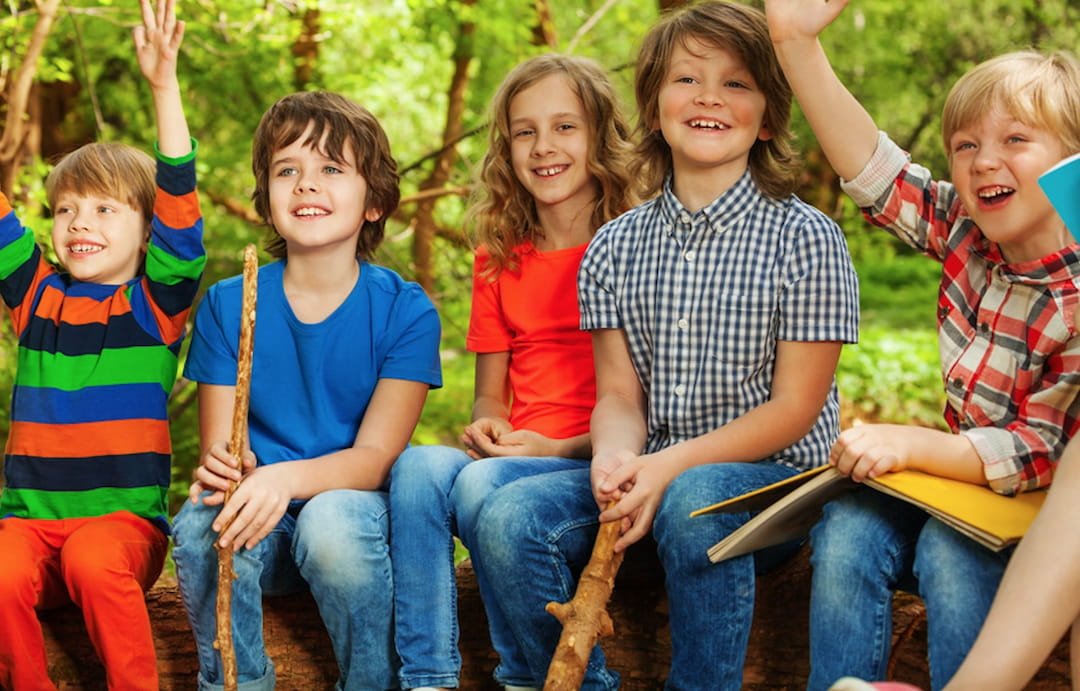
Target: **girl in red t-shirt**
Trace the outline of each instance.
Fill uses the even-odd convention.
[[[597,63],[581,58],[547,55],[525,60],[508,75],[493,99],[488,152],[479,171],[478,198],[469,215],[480,243],[475,260],[473,306],[466,345],[477,354],[472,421],[460,437],[465,450],[437,446],[412,447],[400,456],[391,471],[391,552],[395,589],[396,645],[403,662],[399,678],[403,689],[457,688],[460,668],[452,537],[456,533],[468,547],[482,503],[493,489],[521,477],[580,467],[591,457],[588,431],[595,390],[590,334],[580,330],[575,276],[586,247],[598,227],[636,203],[627,164],[632,147],[613,86]],[[497,610],[486,608],[493,645],[502,656],[494,677],[509,688],[532,676],[512,642],[510,630]],[[482,561],[484,555],[473,553],[474,564]],[[481,596],[487,590],[480,577]]]

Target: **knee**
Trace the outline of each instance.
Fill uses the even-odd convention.
[[[471,459],[461,450],[441,446],[419,446],[406,449],[393,464],[390,474],[390,488],[396,494],[402,492],[408,493],[430,491],[440,491],[444,494],[448,493],[461,469],[468,464]]]
[[[293,546],[293,557],[305,579],[347,578],[350,573],[365,571],[372,561],[389,561],[389,546],[388,503],[385,493],[372,491],[346,490],[334,490],[321,493],[309,500],[297,517]]]
[[[465,466],[457,476],[450,494],[450,499],[458,525],[464,527],[464,532],[469,533],[476,525],[481,510],[488,499],[499,485],[491,474],[492,464],[479,461]]]
[[[40,576],[36,575],[33,563],[9,562],[0,571],[0,608],[7,608],[21,602],[28,606],[33,607],[37,598],[38,583]]]
[[[180,551],[205,550],[211,548],[217,537],[212,527],[213,522],[220,511],[221,506],[206,506],[201,499],[195,504],[185,501],[172,522],[172,532],[174,543],[174,551]]]

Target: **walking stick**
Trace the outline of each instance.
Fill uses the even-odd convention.
[[[237,459],[242,456],[246,446],[248,411],[249,407],[257,286],[258,263],[255,244],[245,247],[243,261],[243,291],[237,366],[237,375],[229,450]],[[232,636],[231,605],[232,583],[237,577],[233,567],[233,546],[223,547],[218,545],[218,583],[216,605],[216,637],[213,645],[219,651],[221,658],[225,691],[237,691],[237,665]],[[223,506],[229,501],[236,487],[235,482],[227,489]]]
[[[615,578],[626,552],[615,553],[614,546],[620,534],[620,521],[610,521],[601,524],[590,559],[582,573],[574,597],[567,603],[549,602],[545,609],[562,623],[563,630],[548,670],[544,691],[567,691],[580,689],[590,654],[598,638],[614,634],[613,624],[606,608],[612,593]],[[616,502],[610,502],[606,508],[611,508]]]

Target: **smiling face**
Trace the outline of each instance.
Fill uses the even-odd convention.
[[[573,214],[592,204],[599,194],[599,185],[587,168],[591,134],[582,103],[563,74],[551,74],[517,93],[510,101],[508,111],[511,161],[516,179],[534,199],[541,225],[545,227],[545,216],[568,210]]]
[[[951,176],[958,194],[965,208],[987,238],[999,244],[1007,260],[1013,262],[1035,259],[1054,253],[1070,243],[1069,234],[1037,182],[1039,176],[1067,154],[1060,139],[1049,131],[1019,122],[999,105],[991,109],[981,118],[956,130],[949,139]]]
[[[675,177],[704,174],[727,190],[747,169],[750,150],[759,139],[768,139],[770,135],[763,123],[766,99],[741,57],[726,48],[708,44],[692,37],[673,46],[658,98],[658,121],[654,124],[670,147]]]
[[[290,255],[300,252],[320,252],[341,249],[355,255],[358,236],[365,221],[377,221],[381,216],[381,211],[367,205],[368,185],[358,168],[350,146],[346,146],[341,161],[335,161],[325,153],[323,142],[316,147],[305,144],[311,129],[310,124],[307,131],[290,144],[274,152],[270,160],[268,192],[271,221],[276,231],[285,241]]]
[[[61,264],[76,280],[109,285],[119,285],[131,280],[139,273],[146,250],[149,232],[142,212],[128,204],[109,197],[93,194],[83,195],[68,191],[56,194],[52,230],[52,239],[54,250]]]

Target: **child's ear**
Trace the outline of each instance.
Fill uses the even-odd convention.
[[[762,126],[760,130],[757,138],[761,141],[766,141],[770,140],[773,136],[770,130],[766,127]]]
[[[364,213],[364,219],[369,222],[375,222],[382,218],[383,214],[381,210],[377,208],[369,206],[366,209]]]

